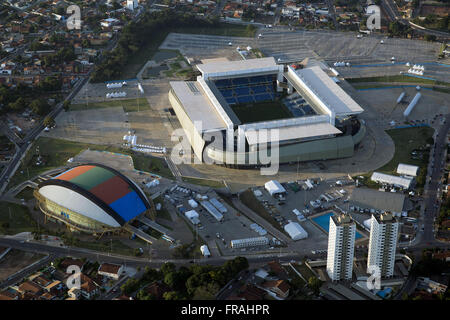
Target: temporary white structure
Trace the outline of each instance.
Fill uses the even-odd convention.
[[[189,205],[193,208],[197,208],[198,207],[198,203],[194,200],[193,199],[189,199],[188,201]]]
[[[415,95],[415,96],[403,113],[405,117],[409,116],[409,115],[419,100],[421,96],[421,94],[420,92]]]
[[[198,213],[194,210],[190,210],[190,211],[185,212],[185,215],[190,221],[193,225],[196,225],[200,223],[199,217]]]
[[[397,169],[397,173],[402,175],[406,175],[416,177],[418,172],[419,168],[418,166],[411,165],[400,163],[399,162]]]
[[[220,213],[226,213],[227,211],[226,207],[219,201],[215,198],[212,198],[209,200],[214,207],[217,208]]]
[[[304,239],[308,237],[308,233],[296,222],[291,222],[284,226],[284,229],[294,241],[297,240]]]
[[[397,104],[401,102],[403,99],[405,95],[405,92],[402,92],[398,98],[397,100]]]
[[[254,190],[253,192],[255,196],[259,197],[262,196],[262,192],[259,190]]]
[[[219,222],[223,220],[223,215],[207,200],[203,201],[201,201],[200,204]]]
[[[195,210],[192,210],[185,212],[185,215],[188,219],[197,218],[199,217],[199,215]]]
[[[211,255],[209,249],[207,245],[202,245],[200,248],[200,249],[202,253],[205,257],[209,257]]]
[[[269,194],[273,196],[275,194],[285,193],[286,191],[284,187],[277,181],[276,180],[272,180],[265,183],[265,188],[269,193]]]
[[[254,238],[249,238],[243,239],[231,240],[231,247],[234,248],[244,248],[248,247],[257,246],[268,245],[269,243],[269,239],[265,237],[256,237]]]
[[[400,177],[382,173],[377,172],[373,172],[372,177],[371,175],[371,180],[379,183],[383,183],[395,186],[401,187],[405,189],[409,189],[412,183],[412,179],[404,177]]]

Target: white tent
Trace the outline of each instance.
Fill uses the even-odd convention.
[[[419,168],[418,166],[411,165],[400,163],[399,162],[397,169],[397,173],[402,175],[415,176],[413,177],[417,176],[417,175]]]
[[[193,199],[189,199],[188,202],[191,207],[194,208],[198,207],[198,203],[194,200]]]
[[[262,192],[259,190],[254,190],[253,192],[255,196],[259,197],[262,196]]]
[[[277,181],[276,180],[272,180],[265,183],[265,189],[273,196],[274,194],[285,193],[286,191],[282,185]]]
[[[296,222],[291,222],[284,226],[284,229],[289,235],[293,240],[297,240],[304,239],[308,237],[308,233]]]
[[[200,249],[202,253],[205,257],[209,257],[211,255],[209,249],[207,245],[202,245],[200,248]]]
[[[293,209],[292,212],[297,216],[301,215],[301,214],[298,209]]]
[[[192,210],[185,212],[185,216],[190,219],[197,218],[199,217],[199,215],[195,210]]]
[[[371,180],[379,183],[383,183],[387,184],[401,187],[405,189],[409,189],[413,180],[404,177],[400,177],[382,173],[377,172],[373,172],[372,177],[371,175]]]

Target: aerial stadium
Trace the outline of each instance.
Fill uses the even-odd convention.
[[[99,164],[86,164],[74,167],[52,178],[40,183],[34,193],[40,209],[49,220],[63,222],[71,231],[80,231],[92,234],[99,235],[106,233],[117,233],[121,231],[137,218],[148,212],[151,208],[151,204],[139,186],[116,170]]]
[[[273,57],[236,61],[216,61],[196,65],[201,74],[196,81],[170,81],[169,100],[183,128],[190,145],[196,157],[204,162],[214,163],[237,168],[263,164],[260,154],[263,149],[270,153],[270,146],[277,144],[279,152],[279,163],[345,158],[353,156],[355,147],[364,137],[366,130],[364,123],[357,119],[357,115],[365,111],[317,65],[307,66],[300,64],[287,65],[277,64]]]

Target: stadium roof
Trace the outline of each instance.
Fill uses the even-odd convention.
[[[337,116],[342,115],[346,115],[357,114],[365,111],[340,87],[318,66],[314,66],[294,71],[299,77],[315,94],[328,108],[334,111]]]
[[[197,65],[198,70],[204,75],[215,76],[221,76],[237,74],[241,73],[244,74],[257,72],[272,71],[278,71],[279,67],[273,57],[269,57],[265,58],[255,59],[232,61],[219,61],[202,64]]]
[[[114,226],[122,226],[151,207],[146,197],[136,184],[114,169],[98,164],[87,164],[74,167],[51,179],[42,182],[39,186],[39,191],[42,195],[61,206],[88,217],[106,224]]]
[[[278,132],[278,139],[272,134],[270,134],[269,129],[267,134],[258,134],[260,130],[249,130],[245,132],[246,137],[249,145],[254,145],[260,143],[264,143],[276,141],[284,141],[288,140],[305,138],[310,137],[314,137],[335,134],[342,133],[341,131],[329,123],[323,122],[321,123],[305,124],[275,128]]]
[[[417,171],[418,173],[419,167],[417,166],[411,165],[400,163],[399,163],[397,168],[397,172],[398,174],[402,174],[410,176],[417,176]]]
[[[213,106],[201,87],[194,81],[184,82],[186,81],[171,81],[170,84],[188,116],[198,131],[201,132],[217,129],[221,130],[227,128],[226,124]]]

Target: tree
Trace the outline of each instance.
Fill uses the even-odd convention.
[[[56,124],[56,123],[53,117],[47,116],[44,120],[43,124],[45,125],[43,126],[50,128],[55,126]]]
[[[49,112],[50,108],[50,106],[47,101],[41,98],[42,99],[37,99],[33,100],[30,104],[30,106],[33,112],[39,115],[43,115]]]
[[[124,294],[128,295],[137,290],[139,285],[139,283],[137,279],[131,278],[126,281],[126,283],[121,286],[121,289]]]
[[[313,276],[308,279],[308,286],[312,291],[313,289],[314,294],[318,295],[320,291],[320,288],[322,284],[322,281],[316,277],[313,277]]]
[[[12,102],[8,104],[8,108],[12,110],[17,112],[22,110],[25,109],[26,105],[26,101],[21,97],[20,97],[14,102]]]
[[[192,299],[195,300],[214,300],[217,293],[220,289],[220,287],[217,283],[213,282],[211,282],[203,286],[198,287],[195,291],[194,295]]]
[[[178,292],[174,291],[168,291],[170,292],[166,292],[163,294],[163,298],[166,300],[180,300],[181,298],[181,297]]]
[[[67,111],[65,112],[69,111],[71,103],[71,101],[67,100],[66,99],[63,103],[63,107],[64,111]]]
[[[173,272],[177,269],[176,268],[175,264],[170,262],[167,262],[163,264],[160,269],[163,274],[165,275],[169,273]]]

